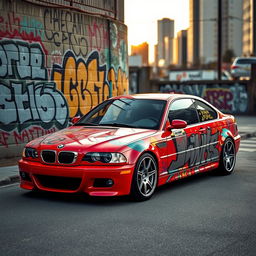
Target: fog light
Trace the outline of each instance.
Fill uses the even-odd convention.
[[[110,187],[113,186],[114,183],[112,179],[107,179],[106,182],[106,186]]]
[[[93,186],[96,187],[112,187],[114,185],[114,181],[112,179],[100,178],[96,178],[94,181],[94,182]]]
[[[22,171],[20,171],[20,175],[21,179],[28,181],[32,182],[30,181],[32,181],[30,177],[29,173]]]

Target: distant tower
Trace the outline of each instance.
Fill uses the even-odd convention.
[[[242,20],[243,12],[243,0],[235,0],[237,1],[229,0],[222,0],[222,25],[223,23],[222,32],[222,42],[223,48],[222,50],[223,56],[227,50],[233,50],[235,56],[241,56],[242,54],[242,43],[243,33],[242,28],[243,24]]]
[[[164,66],[167,66],[173,63],[173,49],[174,29],[174,20],[166,18],[161,19],[163,20],[158,20],[158,51],[157,49],[158,55],[158,65],[161,61]]]
[[[254,0],[244,0],[243,3],[243,55],[246,56],[256,56],[256,1]]]
[[[187,62],[190,67],[199,65],[200,64],[206,64],[217,61],[218,39],[217,21],[218,17],[218,0],[189,0],[189,24],[187,44]],[[222,33],[223,39],[222,46],[222,55],[224,55],[227,50],[232,50],[236,56],[240,56],[242,52],[242,38],[245,38],[242,34],[242,6],[243,0],[226,0],[222,0]],[[244,0],[250,2],[251,0]]]
[[[182,30],[177,33],[176,44],[175,51],[176,49],[176,64],[181,67],[185,68],[187,64],[187,30]]]
[[[131,55],[140,55],[142,58],[142,65],[144,66],[148,66],[149,62],[148,64],[148,50],[149,46],[148,43],[145,42],[139,45],[135,45],[137,46],[133,45],[131,47]]]
[[[187,62],[189,67],[195,66],[195,67],[199,65],[200,64],[199,59],[200,54],[199,50],[200,30],[200,0],[189,0],[189,25],[187,37]]]

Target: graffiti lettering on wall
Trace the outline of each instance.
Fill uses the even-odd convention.
[[[22,144],[47,133],[53,132],[66,127],[70,117],[87,113],[90,109],[109,97],[128,93],[128,79],[126,29],[124,25],[103,18],[95,17],[82,13],[59,9],[40,7],[40,10],[27,4],[28,9],[19,16],[16,11],[10,12],[1,11],[0,16],[0,140],[0,146],[9,147],[7,146]],[[37,17],[35,13],[41,13]]]
[[[190,94],[198,96],[203,98],[209,102],[222,111],[232,113],[234,112],[239,113],[243,113],[247,111],[248,105],[248,96],[245,84],[240,84],[236,83],[231,85],[219,85],[205,84],[207,85],[199,84],[169,84],[160,86],[160,91],[168,93],[173,92],[185,94]]]
[[[44,62],[45,58],[43,51],[39,43],[34,43],[30,44],[25,42],[9,40],[1,40],[0,45],[0,78],[21,79],[46,80],[47,76],[47,73]]]
[[[215,161],[218,159],[219,153],[216,147],[218,138],[218,133],[211,134],[211,129],[208,129],[206,133],[201,135],[197,134],[193,134],[189,137],[185,136],[181,136],[175,139],[175,144],[177,155],[177,159],[171,162],[169,169],[169,173],[176,172],[180,168],[184,167],[187,163],[190,168],[206,162]]]
[[[15,35],[19,32],[20,24],[20,18],[16,16],[17,15],[13,12],[9,12],[4,18],[4,16],[0,16],[0,36],[3,37],[8,35],[11,36]]]
[[[57,87],[65,96],[69,106],[70,117],[72,117],[85,114],[94,106],[111,96],[115,96],[118,94],[124,94],[127,92],[128,82],[126,74],[119,69],[116,73],[113,67],[107,72],[107,68],[106,65],[100,65],[99,60],[99,54],[96,50],[90,54],[86,61],[82,58],[76,57],[72,51],[68,51],[63,58],[63,62],[62,65],[54,65],[53,67],[52,80],[56,83]]]
[[[39,43],[27,43],[19,41],[2,40],[0,44],[0,79],[2,79],[0,82],[0,120],[1,130],[10,131],[15,128],[19,131],[23,131],[26,127],[40,123],[43,128],[48,129],[54,125],[58,128],[62,128],[67,125],[68,113],[68,109],[66,100],[61,92],[57,90],[54,82],[48,82],[47,72],[44,63],[45,56]]]
[[[23,16],[22,20],[20,22],[20,32],[22,33],[23,31],[28,34],[32,33],[35,37],[39,37],[43,40],[45,38],[44,31],[44,27],[41,21],[38,20],[32,17],[28,16]]]
[[[17,16],[14,12],[10,12],[3,16],[0,16],[0,37],[3,38],[21,38],[25,40],[41,42],[44,37],[44,30],[42,22],[36,19],[29,16],[22,16],[22,18]]]
[[[50,129],[46,130],[39,126],[32,126],[28,128],[19,133],[20,132],[14,131],[10,132],[0,131],[0,145],[5,146],[3,147],[7,148],[12,144],[17,145],[22,143],[26,143],[32,140],[50,133],[52,133],[56,131],[56,128],[54,127]]]
[[[89,43],[90,48],[93,48],[98,50],[99,51],[102,49],[108,48],[109,46],[109,36],[108,29],[105,24],[101,23],[101,25],[94,21],[93,23],[88,25],[88,29]]]
[[[46,39],[53,43],[57,47],[61,47],[63,52],[68,49],[72,50],[76,56],[82,55],[80,56],[86,57],[88,53],[88,42],[86,38],[86,17],[84,14],[71,12],[58,9],[46,9],[44,12],[44,28],[48,28],[45,31],[45,35]]]

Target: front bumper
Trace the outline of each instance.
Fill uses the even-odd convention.
[[[36,189],[54,192],[75,193],[84,192],[92,196],[109,196],[128,195],[130,191],[133,173],[134,165],[111,166],[72,166],[48,165],[37,162],[27,161],[22,158],[19,162],[19,168],[21,175],[20,188],[31,190]],[[95,186],[95,179],[108,179],[113,181],[113,185],[105,187]],[[59,187],[58,180],[62,181],[64,179],[66,184],[68,185],[70,178],[70,183],[76,181],[77,186],[69,186],[65,187],[65,185]],[[47,182],[48,179],[51,182]]]

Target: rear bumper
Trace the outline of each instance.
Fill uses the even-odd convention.
[[[53,192],[74,193],[84,192],[92,196],[107,196],[128,195],[130,191],[133,173],[134,165],[114,166],[59,166],[47,165],[37,162],[26,161],[22,159],[19,162],[19,167],[20,173],[26,174],[26,177],[21,177],[20,187],[26,189],[31,190],[36,189]],[[113,181],[113,185],[108,187],[103,187],[95,186],[95,179],[109,179]],[[77,186],[71,188],[70,186],[59,186],[59,184],[54,185],[54,182],[58,182],[58,180],[62,180],[64,178],[67,185],[70,177],[70,182],[76,180]],[[49,183],[44,181],[49,179]],[[45,179],[41,179],[42,176]]]
[[[240,146],[241,136],[240,135],[236,135],[238,136],[234,137],[235,146],[236,150],[236,154],[238,151]]]

